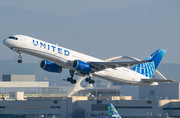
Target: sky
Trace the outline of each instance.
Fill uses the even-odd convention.
[[[103,11],[118,11],[126,8],[131,6],[138,5],[145,5],[150,3],[154,0],[112,0],[114,1],[106,0],[70,0],[72,1],[64,0],[31,0],[27,1],[23,0],[1,0],[0,2],[0,6],[16,6],[25,10],[32,10],[41,13],[45,14],[49,14],[56,15],[60,17],[77,16],[86,13],[91,13]]]
[[[180,53],[179,55],[180,48],[179,44],[180,44],[180,0],[112,0],[114,1],[106,0],[77,0],[73,1],[61,0],[32,0],[28,1],[22,0],[0,0],[0,39],[2,40],[10,35],[19,34],[23,34],[52,43],[57,43],[61,46],[93,56],[102,59],[106,59],[111,57],[124,55],[127,56],[132,56],[140,59],[144,59],[149,55],[159,48],[167,50],[166,54],[161,63],[180,63]],[[12,51],[0,43],[0,52],[2,55],[0,59],[11,59],[18,56],[18,54]],[[40,61],[43,59],[38,59],[23,53],[24,62]]]

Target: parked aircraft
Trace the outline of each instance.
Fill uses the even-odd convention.
[[[73,84],[77,83],[75,82],[77,81],[73,78],[75,73],[80,76],[87,76],[85,80],[85,81],[91,83],[89,84],[93,84],[95,81],[91,78],[94,76],[114,82],[124,84],[149,86],[158,85],[158,82],[173,82],[173,80],[151,79],[151,78],[159,64],[164,55],[166,51],[161,49],[159,49],[149,56],[149,57],[142,61],[120,62],[109,62],[90,56],[71,50],[63,47],[46,42],[38,39],[23,35],[15,35],[7,38],[3,40],[4,45],[5,45],[15,52],[19,53],[19,58],[18,63],[22,63],[22,54],[24,53],[29,54],[43,59],[45,59],[41,61],[40,66],[43,70],[45,70],[49,72],[61,73],[63,68],[68,68],[70,73],[70,77],[67,78],[67,81],[72,83]],[[127,68],[127,66],[131,66],[134,65],[138,65],[132,68]]]
[[[108,108],[110,116],[110,118],[122,118],[119,114],[111,102],[109,105],[108,103]]]

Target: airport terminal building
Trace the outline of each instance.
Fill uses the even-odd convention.
[[[27,100],[1,100],[0,103],[0,118],[109,118],[109,114],[107,106],[108,103],[112,103],[123,118],[156,118],[179,117],[180,117],[180,100],[124,100],[118,99],[118,100],[111,98],[101,100],[100,98],[78,97],[33,97],[31,98],[27,98]]]
[[[109,118],[109,113],[107,107],[107,103],[112,103],[116,108],[116,109],[123,118],[165,118],[169,117],[180,118],[180,83],[163,83],[158,86],[139,86],[126,86],[114,87],[100,88],[93,88],[86,90],[81,91],[74,95],[70,97],[66,96],[68,90],[71,88],[67,86],[55,87],[49,87],[49,82],[35,82],[35,75],[3,75],[2,82],[0,82],[0,118]]]

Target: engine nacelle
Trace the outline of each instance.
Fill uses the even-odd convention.
[[[73,63],[73,68],[74,68],[79,71],[82,72],[86,73],[90,73],[92,70],[92,69],[91,65],[85,62],[79,60],[75,60]]]
[[[45,70],[49,72],[61,73],[62,71],[62,67],[50,61],[46,60],[42,60],[40,64],[40,67],[44,70]]]

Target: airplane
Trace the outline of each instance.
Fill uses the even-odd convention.
[[[109,105],[108,103],[108,108],[110,116],[110,118],[122,118],[119,114],[111,102]]]
[[[91,78],[93,77],[97,77],[114,82],[123,84],[132,85],[149,86],[153,86],[158,85],[159,82],[174,82],[173,80],[153,79],[151,79],[151,78],[159,64],[164,55],[166,51],[162,49],[157,50],[147,58],[145,60],[141,61],[119,62],[110,62],[103,60],[87,55],[53,44],[34,38],[24,35],[13,35],[3,40],[3,44],[19,54],[19,58],[18,63],[22,63],[22,54],[24,53],[29,54],[43,59],[45,59],[40,62],[40,67],[44,70],[49,72],[60,73],[61,73],[63,68],[65,68],[69,69],[70,77],[67,78],[67,81],[72,83],[73,84],[77,83],[75,82],[77,81],[73,78],[75,74],[79,76],[84,76],[87,83],[88,81],[90,85],[95,83],[94,79]],[[135,67],[131,68],[126,68],[133,65],[137,65]]]

